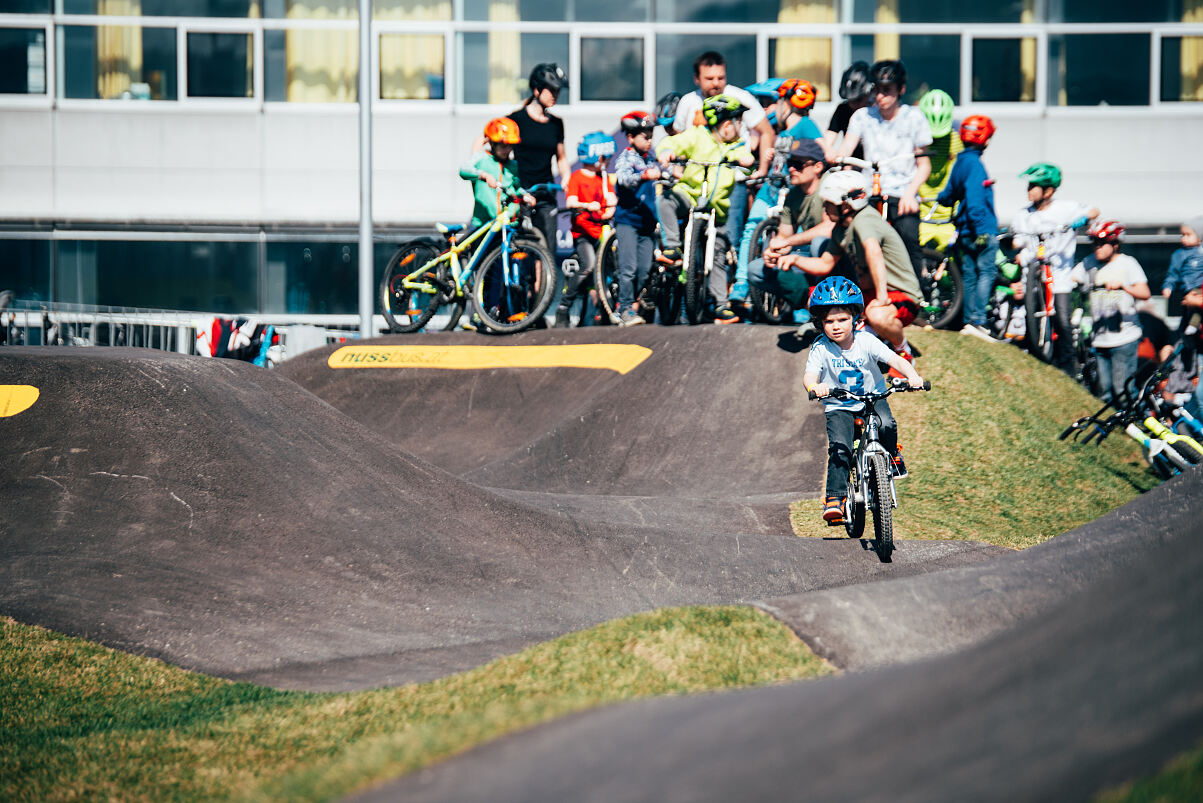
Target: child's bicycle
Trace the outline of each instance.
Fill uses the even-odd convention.
[[[1038,241],[1035,261],[1027,267],[1024,283],[1024,298],[1026,326],[1026,339],[1029,351],[1045,363],[1052,363],[1057,335],[1054,324],[1055,316],[1055,302],[1051,261],[1047,254],[1046,242],[1055,235],[1074,230],[1075,226],[1061,226],[1051,230],[1026,232],[1013,230],[1010,234],[1036,236]]]
[[[478,317],[489,330],[499,333],[514,333],[532,326],[542,317],[553,297],[555,262],[529,225],[530,210],[515,196],[498,190],[500,214],[460,240],[464,225],[436,224],[444,239],[422,238],[403,244],[392,256],[381,279],[380,294],[384,316],[393,332],[407,333],[420,331],[443,305],[451,306],[446,330],[454,329],[462,315],[470,295]],[[557,185],[545,184],[531,189],[558,189]]]
[[[893,393],[919,390],[910,387],[905,379],[892,378],[883,393],[856,394],[839,387],[830,390],[831,398],[856,400],[864,403],[865,408],[855,419],[853,453],[844,512],[844,525],[849,538],[860,538],[864,531],[867,514],[872,513],[875,533],[875,550],[881,562],[890,562],[894,551],[892,511],[898,505],[894,484],[895,471],[892,454],[878,440],[882,421],[873,408],[876,402],[887,398]],[[813,390],[807,393],[810,400],[819,399]],[[931,390],[931,381],[925,381],[922,390]]]
[[[749,261],[762,257],[767,246],[778,233],[781,213],[789,187],[787,177],[772,172],[762,181],[767,181],[777,192],[775,204],[768,211],[765,217],[754,230],[749,245]],[[748,300],[757,319],[772,325],[791,323],[794,310],[788,301],[753,285],[749,290]]]

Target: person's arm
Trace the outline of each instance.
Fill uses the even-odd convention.
[[[1138,300],[1147,300],[1152,296],[1147,283],[1147,279],[1138,265],[1126,269],[1123,278],[1118,281],[1106,282],[1105,287],[1109,290],[1122,290]]]
[[[776,267],[780,270],[787,270],[796,269],[804,272],[810,276],[817,277],[825,277],[833,271],[837,263],[837,257],[827,249],[818,257],[806,257],[795,254],[787,254],[778,258]]]
[[[566,152],[564,143],[562,141],[557,144],[556,155],[557,174],[560,182],[566,182],[570,175]]]
[[[776,137],[776,132],[766,117],[759,122],[755,127],[760,137],[759,149],[760,161],[758,169],[751,175],[754,179],[768,174],[774,154],[774,144]]]
[[[907,188],[899,199],[899,214],[910,214],[919,212],[918,192],[931,174],[931,163],[923,148],[916,148],[916,172]]]
[[[1172,254],[1165,278],[1163,282],[1161,293],[1164,297],[1169,298],[1174,288],[1181,283],[1181,279],[1180,274],[1185,263],[1185,254],[1181,248]]]
[[[963,179],[962,160],[955,160],[949,175],[949,180],[935,200],[935,205],[950,207],[967,195],[964,189],[969,183],[969,179]]]
[[[804,374],[803,379],[804,388],[809,392],[813,391],[819,398],[826,397],[831,392],[827,385],[819,381],[820,377],[818,373],[808,369]]]
[[[462,166],[459,170],[459,176],[463,179],[473,182],[478,181],[483,181],[491,188],[496,189],[500,184],[498,178],[494,176],[483,168],[483,160],[479,153],[476,158],[471,162]]]
[[[904,375],[907,380],[910,387],[915,388],[922,388],[924,383],[923,379],[918,373],[913,364],[892,350],[886,349],[889,354],[888,364],[895,369]]]

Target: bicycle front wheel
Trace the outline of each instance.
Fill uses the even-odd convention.
[[[928,322],[933,328],[948,329],[956,327],[964,304],[964,284],[959,266],[951,259],[944,256],[940,251],[930,248],[923,248],[924,276],[920,283],[924,298],[924,314]]]
[[[1053,353],[1053,308],[1051,284],[1045,284],[1043,266],[1038,264],[1029,266],[1025,286],[1025,299],[1026,339],[1030,352],[1046,363],[1052,362]]]
[[[870,486],[873,496],[872,505],[875,535],[875,550],[882,562],[891,562],[894,549],[892,516],[893,500],[890,461],[886,455],[878,453],[872,455],[870,471]]]
[[[503,245],[496,246],[483,256],[477,268],[473,291],[473,299],[476,311],[487,328],[498,333],[514,333],[533,326],[548,308],[554,289],[556,265],[540,242],[533,239],[510,240],[508,249]]]
[[[603,325],[611,323],[617,316],[619,292],[617,237],[611,234],[605,241],[593,270],[593,284],[597,294],[598,302],[601,312],[600,321]]]
[[[854,456],[848,483],[844,519],[845,529],[849,538],[861,538],[864,532],[865,520],[866,497],[863,480],[857,468],[856,460]]]
[[[441,287],[445,284],[445,264],[418,271],[440,254],[436,241],[416,240],[400,246],[387,264],[379,289],[382,311],[391,331],[397,333],[413,333],[426,325],[446,299]]]
[[[694,230],[689,252],[684,255],[686,260],[685,273],[684,300],[687,318],[690,324],[700,324],[703,319],[707,295],[707,276],[705,270],[705,263],[708,247],[708,239],[703,225]]]

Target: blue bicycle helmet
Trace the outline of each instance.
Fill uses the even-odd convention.
[[[658,100],[655,111],[655,116],[658,124],[668,129],[670,129],[675,119],[679,103],[682,98],[682,94],[678,92],[669,92]]]
[[[772,78],[747,86],[745,89],[764,105],[766,100],[775,103],[778,99],[778,89],[786,79],[778,78]]]
[[[859,287],[853,282],[842,276],[829,276],[821,281],[815,287],[810,295],[809,307],[813,314],[816,307],[823,307],[846,306],[856,308],[858,313],[864,309],[864,297]]]
[[[584,135],[577,148],[578,158],[582,163],[592,165],[610,157],[615,153],[615,145],[612,137],[600,131],[594,131]]]

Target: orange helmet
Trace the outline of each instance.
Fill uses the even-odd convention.
[[[985,145],[997,130],[995,125],[989,117],[984,115],[972,115],[963,119],[959,133],[962,143],[973,145]]]
[[[520,142],[519,128],[515,121],[507,117],[490,120],[484,128],[484,135],[491,142],[495,143],[516,144]]]
[[[788,99],[791,105],[800,111],[804,111],[811,108],[814,104],[816,99],[816,92],[814,87],[810,82],[803,79],[786,79],[778,89],[778,96],[783,99]]]

